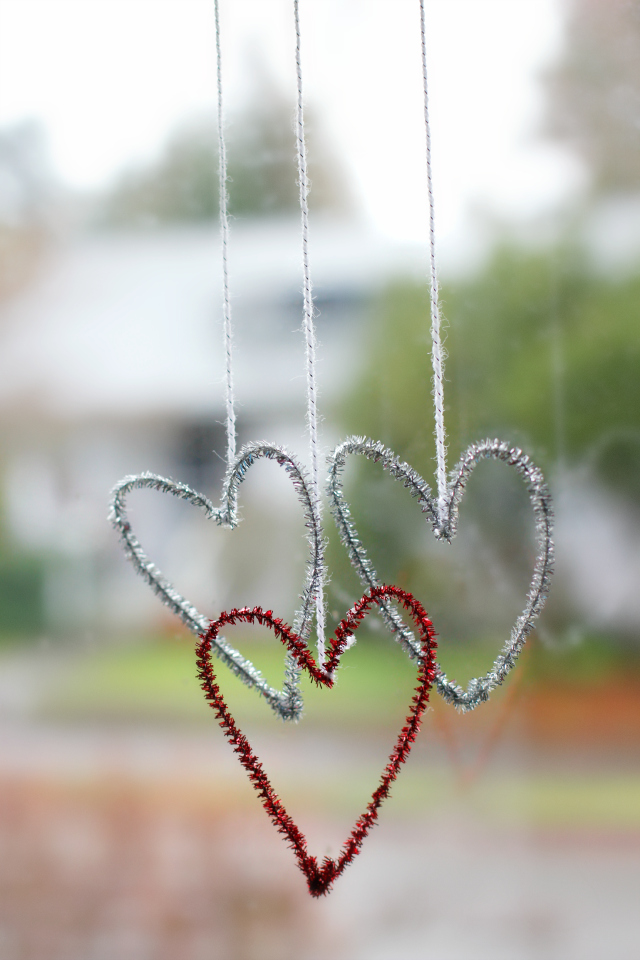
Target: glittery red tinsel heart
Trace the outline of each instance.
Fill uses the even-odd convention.
[[[227,738],[232,745],[278,831],[286,837],[306,878],[311,895],[317,897],[326,894],[336,879],[359,852],[363,842],[377,818],[379,808],[388,795],[401,765],[406,759],[417,734],[435,676],[435,642],[432,624],[421,604],[409,593],[393,586],[381,586],[374,588],[353,606],[336,629],[323,666],[317,665],[306,643],[270,611],[263,611],[260,607],[235,609],[221,615],[201,638],[196,647],[198,674],[206,698],[216,714]],[[409,612],[420,635],[423,653],[418,666],[418,683],[409,713],[394,746],[380,781],[364,813],[358,818],[337,859],[325,857],[320,865],[317,858],[308,853],[306,838],[291,818],[274,790],[259,760],[246,737],[241,733],[229,711],[217,684],[211,657],[211,644],[224,626],[240,622],[255,623],[269,627],[289,650],[301,668],[306,670],[318,685],[332,687],[335,679],[334,674],[348,641],[371,608],[387,597],[395,599]]]

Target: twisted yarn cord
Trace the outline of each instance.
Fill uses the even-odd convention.
[[[319,491],[316,369],[316,343],[313,299],[308,250],[309,223],[307,157],[304,115],[301,58],[301,39],[298,0],[294,0],[294,15],[296,39],[297,112],[296,135],[302,234],[303,286],[304,303],[303,312],[303,324],[306,346],[307,397],[307,420],[309,433],[311,468],[311,489],[318,522],[321,518],[321,503]],[[317,587],[316,601],[319,662],[324,662],[324,637],[325,623],[323,589],[323,581],[320,577]]]
[[[444,421],[443,376],[445,356],[441,340],[441,317],[439,303],[439,288],[437,275],[435,249],[435,225],[431,154],[431,143],[428,96],[425,13],[424,0],[419,0],[420,4],[422,63],[424,104],[424,117],[426,136],[426,159],[429,208],[430,283],[430,302],[433,376],[433,395],[434,399],[438,500],[438,510],[440,522],[444,522],[447,509],[446,437]]]
[[[217,115],[219,158],[219,213],[222,256],[223,292],[223,334],[225,358],[226,406],[227,461],[229,467],[236,457],[236,424],[232,364],[232,338],[231,307],[229,289],[227,252],[229,227],[228,218],[227,166],[226,145],[224,134],[222,82],[222,66],[219,9],[219,0],[214,0],[216,49]]]

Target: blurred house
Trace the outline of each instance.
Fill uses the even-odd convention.
[[[141,626],[167,613],[124,561],[115,534],[106,521],[108,491],[123,475],[148,470],[185,481],[217,500],[225,450],[220,251],[217,228],[192,226],[151,231],[121,231],[86,234],[52,245],[34,280],[0,304],[0,411],[2,486],[8,536],[18,549],[45,558],[45,629],[69,632]],[[235,337],[234,370],[240,444],[251,439],[282,443],[306,460],[304,340],[300,330],[302,311],[300,234],[298,218],[235,223],[232,233],[229,262]],[[329,409],[358,362],[358,343],[371,295],[393,275],[425,270],[422,252],[380,240],[356,225],[326,218],[313,225],[311,253],[319,341],[319,378],[322,409]],[[150,555],[197,604],[219,610],[227,595],[226,566],[203,519],[154,494],[133,494],[132,511]],[[286,591],[288,550],[275,540],[269,547],[278,563],[245,564],[246,598],[253,596],[252,577],[270,576],[272,604]],[[265,471],[260,501],[283,508],[281,534],[297,522],[295,497],[282,499],[276,465]],[[323,433],[327,449],[334,439],[329,424]]]

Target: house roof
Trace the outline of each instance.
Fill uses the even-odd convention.
[[[55,247],[33,284],[0,308],[0,408],[25,410],[55,418],[129,417],[220,413],[223,405],[223,358],[221,324],[221,272],[218,230],[211,228],[83,235]],[[228,252],[234,321],[236,394],[241,405],[284,406],[304,399],[304,346],[301,333],[301,261],[299,224],[295,221],[234,223]],[[312,226],[311,261],[319,311],[318,328],[326,362],[321,372],[323,393],[335,391],[342,374],[340,358],[361,304],[371,292],[399,273],[425,273],[425,253],[420,247],[394,244],[354,224],[324,221]]]

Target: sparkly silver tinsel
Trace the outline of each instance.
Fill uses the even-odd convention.
[[[376,572],[358,535],[342,489],[342,475],[347,457],[356,453],[381,464],[394,479],[400,480],[417,500],[437,539],[451,542],[457,531],[459,506],[467,482],[474,468],[480,460],[487,458],[500,460],[514,467],[525,482],[534,511],[537,553],[525,608],[514,624],[510,636],[490,671],[483,677],[471,679],[466,690],[451,680],[438,667],[437,688],[444,699],[463,711],[468,711],[487,700],[492,689],[503,681],[515,663],[525,641],[542,609],[548,593],[553,566],[552,511],[551,497],[541,472],[522,451],[498,440],[487,440],[470,446],[450,475],[446,510],[443,517],[439,516],[437,498],[432,496],[430,488],[415,470],[381,443],[357,436],[349,438],[338,446],[330,457],[328,491],[333,515],[352,564],[367,588],[380,585]],[[379,606],[385,622],[413,658],[420,656],[420,645],[393,605],[386,601]]]
[[[310,550],[307,574],[301,596],[301,606],[294,619],[293,631],[307,641],[315,614],[316,596],[325,577],[324,538],[308,485],[305,471],[298,461],[282,447],[266,443],[250,443],[242,449],[227,471],[223,484],[221,504],[218,508],[206,497],[185,484],[147,472],[123,478],[113,489],[110,507],[110,520],[119,533],[127,555],[137,571],[148,583],[166,606],[176,613],[194,634],[200,635],[208,630],[210,621],[180,594],[148,557],[134,533],[127,517],[125,505],[126,497],[131,490],[147,488],[170,494],[196,506],[219,525],[233,529],[238,523],[238,489],[251,465],[260,459],[274,460],[285,469],[293,484],[303,509]],[[287,657],[283,690],[279,691],[269,685],[255,666],[221,636],[215,640],[214,650],[222,661],[247,685],[256,689],[283,719],[299,719],[303,705],[299,692],[299,671],[292,659]]]

